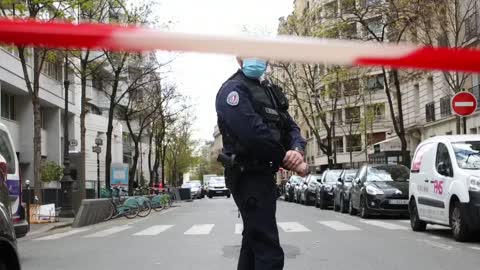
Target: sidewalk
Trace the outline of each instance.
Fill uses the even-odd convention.
[[[52,230],[65,227],[71,226],[74,220],[74,218],[61,218],[60,217],[59,222],[52,223],[36,224],[30,224],[30,230],[28,234],[27,235],[29,236],[38,234],[46,232]]]

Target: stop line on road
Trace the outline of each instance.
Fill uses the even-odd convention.
[[[362,228],[361,224],[371,226],[377,229],[380,228],[386,230],[409,230],[408,224],[399,221],[404,224],[374,220],[361,220],[354,225],[349,223],[336,220],[322,220],[315,222],[321,226],[306,226],[298,222],[292,221],[283,221],[277,223],[280,233],[310,233],[313,231],[317,231],[323,227],[331,230],[340,232],[359,231],[365,230],[367,228]],[[90,231],[93,228],[88,228],[73,229],[69,231],[50,235],[34,239],[35,241],[48,240],[56,240],[69,237],[94,238],[98,238],[107,237],[121,233],[126,233],[130,236],[138,237],[143,236],[156,236],[171,230],[175,227],[179,228],[181,226],[171,224],[155,225],[136,231],[137,227],[132,224],[127,225],[121,225],[112,227],[85,235],[80,234]],[[182,233],[187,236],[204,235],[215,233],[216,224],[194,224]],[[234,225],[233,233],[237,235],[241,234],[243,230],[243,224],[238,223]]]

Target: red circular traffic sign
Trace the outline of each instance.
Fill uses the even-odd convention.
[[[477,101],[474,95],[469,92],[467,92],[463,91],[458,93],[452,98],[451,105],[452,109],[454,113],[460,116],[467,116],[472,114],[476,111],[477,107]]]

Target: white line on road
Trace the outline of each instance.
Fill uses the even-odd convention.
[[[331,228],[338,231],[357,231],[361,230],[360,228],[353,226],[349,224],[337,221],[318,221],[318,223]]]
[[[185,232],[183,233],[186,235],[206,235],[210,233],[214,226],[214,224],[195,224],[189,229]]]
[[[286,232],[310,232],[310,229],[297,222],[278,222],[277,225]]]
[[[450,251],[450,250],[454,249],[454,247],[449,245],[433,241],[425,239],[416,239],[416,241],[425,243],[426,244],[434,247],[439,248]]]
[[[156,226],[152,226],[146,229],[134,234],[134,236],[152,236],[157,235],[171,228],[174,225],[154,225]]]
[[[121,225],[123,226],[118,226],[114,227],[104,230],[98,232],[85,236],[87,238],[93,238],[104,237],[109,236],[122,231],[132,228],[131,226],[127,225]]]
[[[385,222],[374,220],[360,220],[364,223],[375,226],[390,230],[406,230],[409,228],[395,224]]]
[[[474,246],[469,247],[474,250],[480,251],[480,247]]]
[[[235,224],[235,234],[241,234],[243,231],[243,224]]]
[[[61,233],[51,235],[35,239],[33,240],[55,240],[59,239],[76,234],[84,232],[89,230],[91,228],[81,228],[79,229],[73,229],[69,231]]]

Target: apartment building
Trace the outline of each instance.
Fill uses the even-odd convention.
[[[0,94],[1,123],[5,124],[11,133],[20,163],[22,178],[31,180],[33,185],[33,107],[26,87],[20,62],[16,50],[11,47],[0,47]],[[64,103],[65,92],[63,82],[64,78],[62,62],[46,62],[40,79],[40,98],[42,117],[42,159],[50,160],[62,165],[63,161],[63,120],[65,116]],[[97,175],[97,154],[92,151],[96,138],[101,138],[103,142],[102,151],[100,155],[100,178],[101,186],[104,186],[105,168],[106,133],[108,118],[108,100],[102,81],[93,79],[87,83],[87,99],[88,111],[86,118],[86,188],[92,190],[96,189]],[[70,86],[69,91],[69,103],[68,126],[70,146],[69,150],[72,163],[73,177],[79,176],[80,128],[80,112],[81,96],[80,81],[73,71],[69,73]],[[114,126],[112,142],[112,163],[130,163],[133,150],[126,125],[118,120],[114,120]],[[141,150],[142,154],[139,160],[139,175],[142,171],[144,176],[149,182],[148,163],[148,139],[142,138]],[[59,188],[60,184],[55,182],[43,185],[46,188]]]

